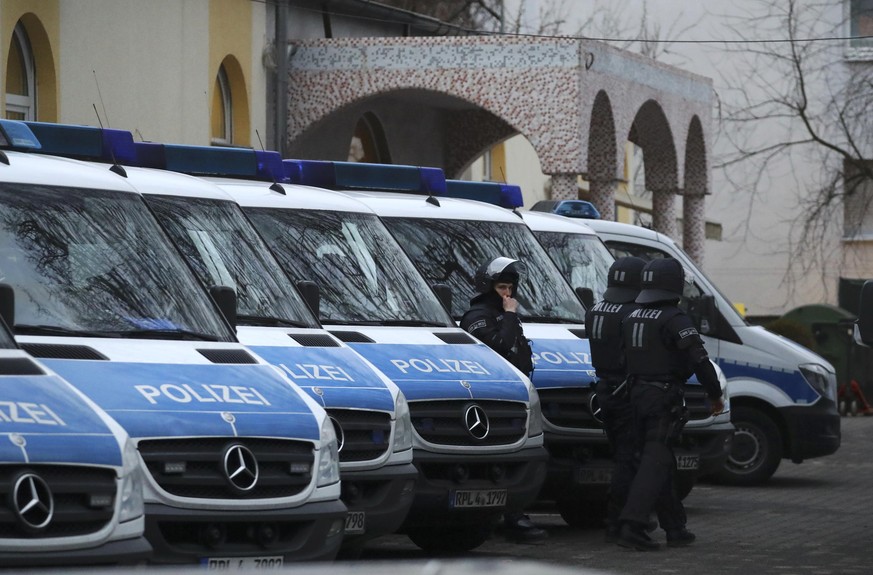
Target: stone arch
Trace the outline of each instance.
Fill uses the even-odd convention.
[[[691,118],[686,139],[685,152],[683,198],[683,248],[698,265],[702,265],[705,248],[705,226],[704,198],[708,191],[708,173],[707,150],[703,128],[699,117],[695,115]],[[698,222],[704,222],[702,227]]]
[[[591,111],[590,126],[588,136],[587,165],[588,178],[592,200],[604,219],[611,220],[615,219],[614,200],[616,185],[616,176],[618,169],[619,153],[615,122],[611,101],[606,92],[601,90],[595,96]]]
[[[655,229],[672,237],[676,237],[675,195],[679,191],[678,178],[678,163],[676,146],[668,119],[658,101],[650,99],[643,103],[638,110],[632,123],[628,139],[643,150],[645,187],[653,193],[653,224]]]

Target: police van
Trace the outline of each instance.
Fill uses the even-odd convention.
[[[346,509],[341,501],[336,436],[326,412],[275,368],[237,342],[232,330],[157,224],[141,197],[120,174],[77,161],[28,153],[8,152],[9,165],[3,166],[0,201],[0,244],[14,261],[3,278],[15,291],[14,334],[19,344],[88,397],[124,428],[135,444],[144,475],[145,529],[157,562],[198,563],[211,568],[281,565],[285,561],[335,557],[341,542]],[[17,147],[40,145],[25,124],[14,124]],[[229,308],[228,289],[215,289],[215,295]]]
[[[616,256],[633,255],[647,260],[663,257],[672,257],[680,261],[693,280],[686,288],[682,305],[699,317],[700,330],[710,357],[721,367],[729,383],[732,404],[731,419],[736,429],[728,459],[717,475],[723,481],[740,485],[753,485],[769,480],[784,458],[799,463],[807,459],[829,455],[838,450],[841,440],[840,417],[838,413],[835,370],[829,362],[805,348],[762,327],[748,324],[729,301],[684,252],[668,237],[655,231],[628,224],[598,220],[586,220],[586,224],[592,228]]]
[[[235,318],[230,318],[240,342],[280,369],[326,410],[337,434],[343,499],[348,508],[341,554],[347,557],[356,555],[368,540],[395,532],[403,522],[412,503],[417,472],[412,462],[412,432],[408,404],[397,386],[347,345],[325,331],[231,196],[203,179],[171,171],[125,166],[127,181],[142,193],[150,209],[204,286],[223,285],[235,289],[237,306]],[[180,166],[210,156],[227,171],[232,165],[274,161],[279,170],[283,169],[279,154],[227,148],[202,150],[198,147],[135,143],[130,132],[75,126],[43,125],[36,128],[45,137],[50,131],[57,136],[50,142],[78,143],[77,155],[102,161],[114,159],[131,163]]]
[[[125,564],[143,561],[151,555],[151,547],[144,537],[142,477],[135,448],[125,432],[98,407],[48,368],[18,348],[5,323],[14,321],[14,291],[4,282],[0,287],[0,407],[0,526],[0,562],[6,567],[27,567],[61,565]],[[4,281],[9,262],[5,248],[0,256],[0,281]],[[5,185],[0,184],[0,195],[5,191]],[[9,154],[10,163],[17,160]]]
[[[526,211],[519,213],[564,277],[578,293],[583,288],[591,290],[590,297],[595,301],[600,301],[607,286],[609,267],[614,259],[602,241],[586,223],[553,214]],[[695,376],[691,378],[685,387],[684,402],[689,411],[689,419],[675,448],[679,473],[677,480],[678,489],[682,495],[692,488],[694,479],[717,472],[724,466],[729,454],[734,430],[730,414],[731,406],[729,388],[724,375],[715,363],[716,371],[721,381],[725,408],[723,412],[715,416],[711,416],[706,395]],[[497,184],[464,182],[464,186],[479,185],[483,187]],[[450,194],[453,182],[449,182]]]
[[[370,362],[399,386],[408,401],[414,432],[413,461],[419,473],[412,508],[400,530],[422,549],[437,552],[459,552],[479,547],[488,537],[498,516],[506,509],[521,509],[534,500],[546,474],[538,397],[529,380],[497,354],[459,329],[378,218],[367,207],[339,193],[302,186],[275,183],[268,174],[264,181],[214,177],[206,178],[236,199],[293,281],[314,281],[321,296],[313,304],[324,327]],[[166,168],[197,172],[170,160]]]

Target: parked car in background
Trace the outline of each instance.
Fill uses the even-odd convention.
[[[600,214],[596,207],[590,202],[582,200],[542,200],[535,203],[530,209],[531,211],[548,212],[563,216],[575,218],[596,219],[600,219]]]

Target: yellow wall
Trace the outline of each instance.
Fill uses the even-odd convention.
[[[250,0],[211,0],[209,14],[209,62],[211,77],[210,91],[215,91],[215,79],[222,63],[224,63],[231,89],[233,104],[233,143],[237,145],[251,146],[251,137],[250,84],[252,76],[251,64],[252,60],[252,12]],[[214,101],[211,92],[209,102]]]
[[[37,89],[37,119],[41,121],[57,121],[59,116],[59,95],[57,74],[59,54],[59,0],[4,0],[0,5],[0,42],[3,74],[0,74],[1,94],[5,94],[5,69],[14,27],[22,18],[30,40],[35,61]],[[0,99],[0,116],[5,117],[5,96]]]

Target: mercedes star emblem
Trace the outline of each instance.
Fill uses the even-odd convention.
[[[40,530],[46,528],[52,520],[54,508],[54,503],[51,491],[45,480],[33,473],[24,473],[16,480],[13,490],[13,511],[18,519],[28,528],[32,530]]]
[[[252,490],[256,485],[259,475],[258,464],[254,454],[250,449],[240,444],[236,444],[229,447],[225,452],[223,464],[225,474],[231,485],[243,493]]]
[[[344,433],[343,429],[339,421],[335,417],[330,416],[329,418],[333,426],[336,435],[338,447],[338,452],[341,452],[343,448],[345,440]]]
[[[468,431],[473,438],[479,440],[483,440],[488,434],[490,430],[490,424],[485,410],[477,404],[468,406],[465,412],[464,419],[465,425]]]
[[[597,398],[597,394],[591,391],[589,398],[589,409],[592,416],[596,421],[602,424],[603,423],[602,416],[602,411]]]

